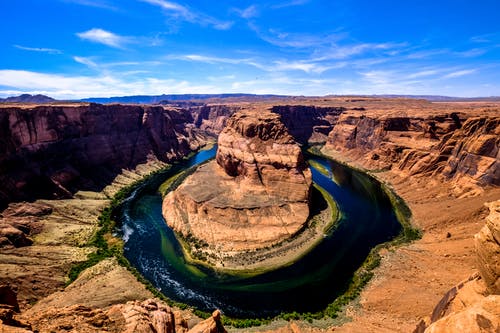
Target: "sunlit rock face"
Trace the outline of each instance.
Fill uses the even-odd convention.
[[[219,251],[235,253],[274,245],[296,234],[303,226],[309,215],[309,202],[311,183],[311,175],[300,149],[280,120],[280,116],[265,110],[257,111],[241,111],[232,116],[219,136],[216,160],[200,167],[175,190],[166,196],[163,205],[163,214],[169,226],[185,237],[200,241]]]
[[[350,111],[341,114],[329,135],[326,147],[362,164],[366,167],[376,169],[390,169],[407,177],[417,175],[443,178],[451,181],[456,195],[473,196],[481,192],[483,187],[489,185],[500,186],[500,117],[484,116],[465,118],[459,113],[420,114],[416,112],[410,116],[402,116],[392,113],[384,114],[379,112],[365,113]]]

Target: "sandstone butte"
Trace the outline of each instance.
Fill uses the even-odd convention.
[[[221,132],[228,118],[238,110],[270,108],[277,113],[295,140],[301,144],[316,143],[324,145],[322,151],[332,157],[368,171],[390,186],[407,202],[412,212],[412,223],[424,232],[421,240],[380,251],[381,263],[356,303],[346,306],[341,322],[328,322],[319,327],[303,322],[275,323],[258,331],[282,332],[498,332],[500,257],[499,233],[500,164],[500,102],[490,101],[437,103],[411,99],[349,97],[294,98],[259,101],[219,101],[201,106],[148,106],[80,104],[26,105],[1,105],[0,111],[0,240],[0,331],[7,332],[185,332],[190,329],[200,332],[221,332],[218,312],[204,323],[190,311],[170,307],[158,300],[126,269],[113,258],[108,258],[83,271],[74,282],[66,286],[68,270],[72,265],[83,262],[95,248],[84,246],[98,227],[99,212],[110,203],[110,198],[122,188],[196,149]],[[108,242],[115,242],[110,234]]]
[[[226,126],[219,135],[216,160],[199,167],[195,173],[191,175],[174,191],[167,194],[163,203],[163,215],[168,225],[190,243],[203,244],[220,258],[248,251],[252,251],[275,245],[293,236],[303,228],[309,216],[309,204],[312,180],[311,173],[299,147],[282,122],[278,114],[262,109],[235,113],[227,122]]]

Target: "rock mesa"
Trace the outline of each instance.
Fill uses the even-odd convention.
[[[186,179],[177,189],[166,196],[163,205],[163,214],[168,225],[185,238],[194,240],[195,244],[201,244],[218,253],[235,254],[239,252],[250,251],[274,245],[292,236],[302,229],[309,216],[309,199],[312,180],[311,175],[300,149],[280,120],[280,115],[269,112],[242,111],[229,118],[226,126],[219,136],[216,160],[199,167],[197,171]]]

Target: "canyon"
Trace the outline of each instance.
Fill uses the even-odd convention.
[[[412,243],[381,250],[381,265],[375,271],[375,276],[359,297],[358,304],[350,304],[345,308],[346,324],[332,323],[326,328],[311,327],[306,322],[284,323],[274,331],[397,332],[412,332],[417,326],[430,332],[445,332],[452,321],[473,324],[473,320],[486,330],[495,331],[498,303],[498,204],[494,203],[500,196],[500,104],[493,102],[465,102],[431,103],[423,100],[344,97],[326,98],[296,98],[292,100],[222,103],[188,107],[123,105],[73,104],[43,106],[23,105],[5,105],[0,110],[0,203],[3,209],[0,218],[0,281],[2,293],[0,317],[4,329],[17,327],[17,331],[71,331],[67,318],[79,318],[89,330],[126,331],[132,317],[154,328],[153,322],[164,321],[165,332],[184,331],[198,324],[220,328],[216,313],[212,322],[204,323],[191,312],[169,308],[160,300],[146,301],[154,296],[132,274],[111,257],[86,270],[72,283],[65,287],[70,266],[85,260],[96,249],[85,245],[98,228],[100,211],[110,204],[111,198],[123,188],[183,157],[217,137],[235,111],[267,109],[279,114],[288,132],[300,144],[318,144],[322,153],[371,173],[396,191],[408,204],[413,214],[412,223],[422,230],[423,238]],[[431,313],[453,285],[467,285],[458,289],[439,316]],[[222,153],[218,160],[234,176],[238,165]]]

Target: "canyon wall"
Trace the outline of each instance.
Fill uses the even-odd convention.
[[[283,106],[273,106],[271,111],[280,114],[282,121],[288,129],[289,133],[293,136],[295,140],[301,144],[316,143],[324,143],[327,141],[327,137],[342,112],[346,110],[344,107],[330,107],[299,105],[287,105]]]
[[[225,125],[228,118],[234,113],[243,108],[239,105],[221,105],[215,104],[213,105],[206,105],[191,107],[187,110],[192,114],[193,120],[193,126],[207,133],[217,136],[221,132]]]
[[[40,106],[28,109],[14,108],[0,108],[0,184],[0,207],[4,208],[9,201],[31,200],[39,197],[52,198],[68,197],[78,189],[97,190],[110,183],[123,168],[131,169],[140,163],[155,158],[164,162],[184,156],[193,149],[199,148],[200,134],[185,124],[195,122],[190,112],[183,110],[167,110],[162,107],[90,104],[83,106]]]
[[[484,185],[500,185],[500,117],[491,116],[467,117],[459,113],[417,114],[413,116],[402,116],[397,113],[387,113],[348,111],[341,114],[329,135],[325,151],[336,152],[369,169],[385,169],[408,176],[421,175],[432,177],[439,176],[453,180],[458,194],[466,192],[472,193]]]

